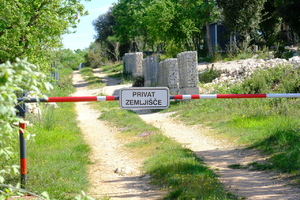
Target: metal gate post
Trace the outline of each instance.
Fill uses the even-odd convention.
[[[20,166],[21,184],[21,188],[25,188],[27,177],[27,169],[26,150],[26,142],[24,134],[25,134],[26,129],[26,125],[25,120],[26,112],[28,112],[28,109],[24,102],[22,102],[22,103],[16,106],[16,108],[18,111],[18,116],[22,118],[23,118],[23,122],[19,122],[19,134],[20,152]],[[23,96],[27,96],[26,92]]]
[[[20,121],[19,126],[19,132],[20,150],[20,165],[21,183],[21,187],[24,188],[25,188],[27,177],[27,168],[26,151],[26,143],[24,135],[26,128],[26,124],[25,122],[21,123]],[[25,117],[24,115],[23,120],[25,120]],[[25,115],[25,112],[24,114]]]

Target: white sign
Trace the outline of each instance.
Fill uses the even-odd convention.
[[[165,109],[169,107],[170,98],[169,95],[169,89],[165,87],[134,87],[132,88],[126,88],[120,89],[120,94],[119,92],[120,100],[119,98],[120,106],[123,109]]]

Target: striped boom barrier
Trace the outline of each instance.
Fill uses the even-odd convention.
[[[71,97],[57,97],[39,98],[17,98],[18,102],[28,103],[39,102],[80,102],[99,101],[114,101],[119,100],[119,96],[75,96]]]
[[[198,95],[170,95],[170,99],[186,100],[197,99],[214,99],[223,98],[221,99],[228,98],[298,98],[300,97],[300,93],[288,93],[284,94],[216,94]]]
[[[281,94],[216,94],[194,95],[170,95],[170,99],[181,100],[202,99],[215,99],[236,98],[298,98],[300,97],[300,93],[285,93]],[[48,99],[44,98],[18,98],[18,102],[28,103],[35,102],[77,102],[98,101],[117,101],[119,100],[119,96],[76,96],[74,97],[49,97]]]
[[[300,98],[300,93],[271,94],[220,94],[188,95],[169,95],[169,92],[167,92],[167,99],[181,100],[204,99],[210,99],[241,98]],[[44,102],[78,102],[101,101],[116,101],[120,99],[119,96],[75,96],[71,97],[59,97],[37,98],[18,98],[17,100],[20,104],[18,107],[19,115],[25,119],[25,109],[21,108],[23,103]],[[19,125],[20,129],[19,133],[20,137],[20,152],[21,156],[20,160],[21,182],[21,186],[24,187],[26,182],[27,176],[27,172],[26,149],[26,143],[24,137],[24,133],[26,129],[26,123],[20,123]],[[152,99],[154,95],[155,91],[150,90],[152,91],[148,92],[140,92],[139,91],[139,96],[143,96]],[[133,97],[138,95],[131,95]],[[132,102],[136,102],[133,99]]]

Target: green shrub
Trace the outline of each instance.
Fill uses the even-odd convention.
[[[216,78],[218,78],[220,76],[221,72],[217,70],[212,69],[214,68],[214,65],[211,65],[213,66],[209,69],[208,67],[206,70],[199,74],[199,82],[204,83],[208,83],[215,79]]]
[[[300,91],[300,69],[294,67],[290,65],[278,65],[277,67],[265,70],[261,70],[257,71],[253,74],[251,78],[245,80],[241,86],[243,93],[249,93],[253,94],[258,93],[272,93],[276,92],[287,93],[296,93]]]

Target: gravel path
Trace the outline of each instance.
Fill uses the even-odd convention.
[[[89,167],[89,178],[91,186],[88,192],[89,195],[95,198],[108,197],[113,200],[124,199],[136,200],[141,199],[158,199],[162,193],[158,191],[153,190],[148,183],[149,179],[149,176],[145,176],[138,170],[142,165],[142,160],[133,159],[132,156],[123,149],[123,142],[114,138],[118,131],[114,128],[110,127],[104,122],[98,119],[101,113],[91,108],[88,102],[77,102],[76,107],[78,124],[82,131],[84,136],[84,138],[91,148],[91,152],[90,159],[92,163]],[[107,88],[91,90],[88,90],[86,83],[82,79],[79,73],[76,71],[73,75],[73,84],[77,90],[73,96],[87,96],[96,95],[100,93],[107,92]],[[116,85],[112,87],[114,92],[120,86]]]
[[[143,111],[139,115],[144,121],[161,129],[164,134],[181,143],[195,152],[196,155],[204,160],[206,164],[216,171],[220,176],[220,180],[229,191],[240,196],[250,200],[264,199],[273,200],[291,200],[300,199],[300,191],[299,189],[286,186],[286,182],[281,179],[278,174],[245,170],[231,169],[227,165],[236,164],[245,164],[260,160],[265,160],[255,151],[247,151],[229,144],[225,141],[218,141],[208,136],[209,129],[200,125],[188,126],[169,116],[173,113],[154,113]],[[92,196],[97,197],[109,196],[112,199],[159,199],[163,192],[154,190],[146,183],[150,180],[148,176],[141,176],[141,172],[139,171],[142,161],[134,159],[122,148],[123,142],[114,138],[117,130],[106,125],[104,122],[97,119],[101,113],[90,108],[88,103],[76,103],[76,109],[78,113],[78,121],[87,142],[91,146],[92,150],[91,159],[93,163],[90,167],[90,172],[91,188],[89,192]],[[106,82],[109,86],[100,89],[92,90],[88,90],[84,82],[76,71],[73,77],[74,85],[78,89],[74,96],[91,95],[96,95],[100,93],[107,95],[117,95],[120,88],[127,87],[131,85],[120,85],[114,79],[106,78]],[[95,70],[95,75],[102,76],[99,70]],[[117,168],[121,171],[119,174],[114,172]],[[122,173],[123,168],[126,172]]]

